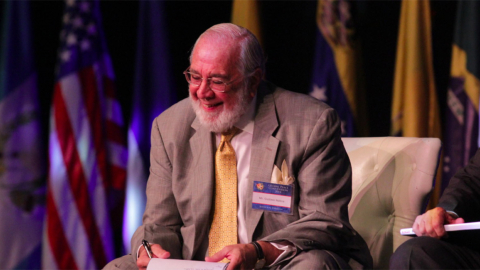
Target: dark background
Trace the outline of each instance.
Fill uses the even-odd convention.
[[[363,72],[365,80],[367,116],[369,127],[369,136],[388,136],[390,128],[390,115],[397,36],[401,1],[352,1],[352,10],[356,31],[356,37],[360,40]],[[315,43],[316,13],[317,1],[259,1],[263,46],[268,59],[266,78],[277,85],[296,92],[308,93],[310,85]],[[188,65],[189,52],[197,37],[208,28],[216,23],[230,22],[232,1],[166,1],[164,13],[166,17],[169,52],[173,81],[179,99],[187,97],[187,85],[182,73]],[[134,76],[139,4],[139,1],[101,1],[101,9],[104,29],[116,76],[116,84],[125,119],[129,119]],[[44,122],[48,124],[48,117],[53,89],[55,64],[64,5],[64,1],[31,1],[31,9],[35,58],[39,79],[39,85]],[[435,77],[442,119],[446,105],[446,93],[449,74],[456,1],[431,1],[432,27],[432,39],[434,58]]]

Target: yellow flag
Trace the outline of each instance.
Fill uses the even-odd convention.
[[[428,0],[403,0],[401,9],[395,71],[391,121],[391,135],[410,137],[434,137],[441,138],[441,132],[439,114],[439,110],[434,80],[433,63],[431,39],[431,30],[430,9]],[[436,205],[440,191],[441,181],[440,174],[437,175],[434,192],[430,201],[430,207]],[[443,167],[441,163],[439,169]]]
[[[232,23],[246,28],[254,34],[261,43],[262,43],[261,39],[261,35],[259,19],[258,14],[258,4],[256,0],[233,0],[232,19]]]
[[[429,1],[419,0],[404,0],[402,3],[398,40],[395,71],[392,111],[392,122],[391,135],[410,137],[440,137],[441,133],[440,129],[439,112],[434,80],[431,38],[431,27]]]

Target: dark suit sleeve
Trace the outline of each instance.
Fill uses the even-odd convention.
[[[182,246],[182,240],[179,228],[183,225],[172,190],[172,166],[166,151],[159,127],[161,124],[159,118],[156,118],[153,124],[151,135],[151,150],[150,159],[151,163],[150,170],[150,175],[146,187],[147,203],[143,218],[143,225],[138,228],[134,234],[131,241],[132,255],[135,256],[143,238],[152,243],[160,244],[162,248],[170,252],[172,258],[181,258]]]
[[[324,249],[351,257],[355,257],[353,249],[357,251],[361,248],[368,250],[362,239],[358,239],[358,235],[350,225],[348,217],[348,206],[351,196],[351,169],[350,162],[340,137],[340,121],[335,111],[329,108],[322,113],[310,134],[306,134],[309,138],[303,155],[300,162],[297,177],[299,192],[298,210],[300,219],[294,222],[262,239],[266,241],[288,241],[295,245],[299,251],[314,249]],[[360,262],[368,261],[368,253],[362,258],[353,258]]]
[[[438,205],[439,206],[447,210],[455,212],[467,222],[480,221],[480,150],[477,150],[475,156],[471,159],[466,167],[459,170],[450,181],[442,196]]]

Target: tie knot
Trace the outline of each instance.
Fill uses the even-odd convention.
[[[225,132],[224,131],[221,135],[221,142],[225,141],[226,142],[230,142],[233,137],[238,133],[239,129],[234,126],[235,127],[233,127]]]

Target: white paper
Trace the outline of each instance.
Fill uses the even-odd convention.
[[[453,231],[472,230],[479,230],[480,228],[480,222],[471,222],[469,223],[452,224],[448,224],[444,225],[445,231]],[[415,235],[413,228],[405,228],[400,230],[401,235]]]
[[[223,270],[227,268],[227,264],[225,263],[212,262],[196,261],[188,260],[166,259],[152,258],[147,266],[147,270],[162,270],[166,269],[171,270]]]

